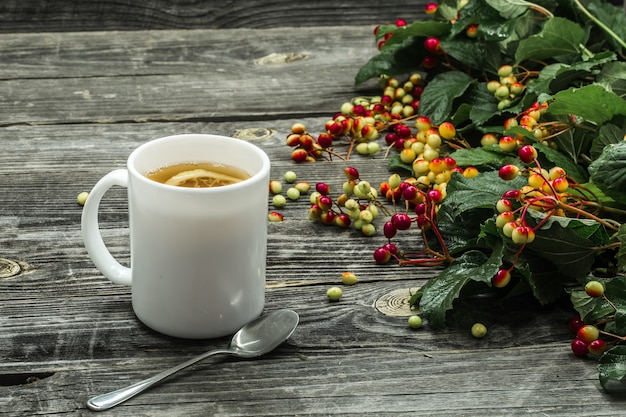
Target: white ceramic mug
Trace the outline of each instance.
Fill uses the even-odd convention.
[[[195,339],[220,337],[233,333],[262,312],[265,299],[265,277],[270,159],[259,147],[242,140],[215,135],[187,134],[166,137],[147,142],[132,152],[128,159],[127,168],[113,171],[103,177],[91,191],[83,209],[82,230],[85,246],[96,267],[112,282],[132,286],[132,305],[137,317],[150,328],[170,336]],[[161,167],[186,162],[212,162],[237,167],[249,174],[250,178],[234,184],[211,188],[188,188],[163,184],[147,178],[145,174]],[[130,269],[116,261],[104,244],[98,225],[99,202],[107,190],[115,185],[127,187],[128,195],[130,240]]]

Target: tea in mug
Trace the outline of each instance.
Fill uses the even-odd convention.
[[[217,187],[236,183],[244,180],[250,177],[246,172],[240,169],[230,166],[208,162],[202,162],[200,163],[183,163],[162,167],[148,173],[146,177],[150,179],[164,184],[192,188],[200,188]]]

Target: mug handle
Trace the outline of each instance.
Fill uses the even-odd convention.
[[[104,243],[99,227],[98,218],[98,213],[100,201],[107,190],[116,185],[124,187],[128,187],[128,171],[125,169],[119,169],[109,173],[99,180],[89,194],[84,206],[81,221],[81,225],[83,240],[88,253],[95,265],[105,277],[117,284],[127,285],[131,285],[131,269],[120,264],[111,254]]]

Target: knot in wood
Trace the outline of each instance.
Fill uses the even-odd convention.
[[[257,59],[254,61],[258,65],[280,65],[287,64],[307,59],[310,55],[303,53],[272,53],[268,55]]]
[[[375,301],[375,308],[380,312],[386,315],[399,317],[415,315],[416,311],[412,309],[409,302],[412,295],[419,290],[419,286],[414,288],[402,289],[392,291],[381,296]]]
[[[273,135],[276,132],[272,129],[262,128],[245,128],[247,129],[236,130],[233,135],[233,137],[249,141],[265,139]]]
[[[0,258],[0,279],[12,277],[21,274],[21,267],[18,263],[8,259]]]

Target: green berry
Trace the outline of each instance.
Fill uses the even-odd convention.
[[[293,171],[286,171],[284,175],[285,180],[289,183],[291,183],[295,182],[297,178],[297,174]]]
[[[278,180],[271,180],[269,185],[270,189],[270,192],[274,194],[279,194],[282,190],[283,187],[281,182]]]
[[[354,273],[350,272],[343,272],[341,276],[341,280],[344,285],[353,285],[357,283],[358,279]]]
[[[597,298],[602,296],[604,293],[604,287],[602,283],[598,281],[594,280],[587,282],[585,286],[585,288],[586,294],[593,298]]]
[[[89,193],[87,192],[82,192],[78,194],[77,199],[77,203],[82,206],[84,205],[88,197]]]
[[[294,187],[290,187],[287,191],[286,193],[288,198],[291,200],[296,200],[301,197],[299,196],[301,195],[299,190],[298,189]]]
[[[485,337],[487,333],[487,329],[485,325],[481,323],[475,323],[471,328],[471,333],[473,337],[477,338],[481,338]]]
[[[422,318],[418,315],[411,315],[408,319],[408,324],[410,328],[416,329],[421,327],[422,325]]]
[[[307,182],[305,182],[301,181],[301,182],[296,183],[294,187],[302,194],[307,194],[310,189],[311,185]]]
[[[278,194],[273,196],[272,201],[273,206],[277,208],[281,208],[285,206],[286,204],[286,198],[282,195]]]
[[[327,290],[326,294],[329,300],[332,301],[339,301],[342,296],[342,289],[338,287],[332,287]]]

